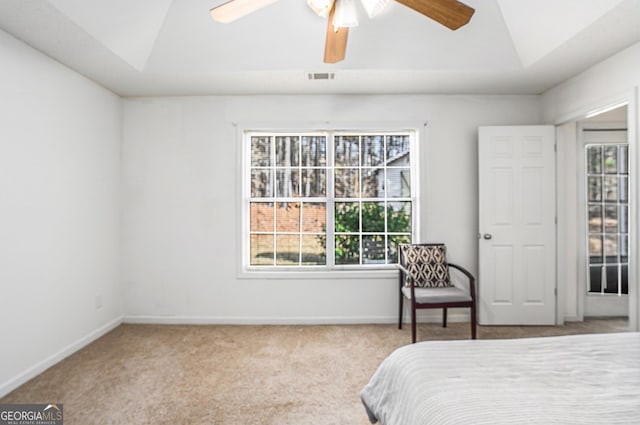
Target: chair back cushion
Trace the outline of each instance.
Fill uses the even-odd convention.
[[[449,287],[453,286],[450,281],[448,267],[446,259],[446,246],[442,244],[399,244],[399,263],[408,270],[414,281],[415,286],[420,287]],[[405,277],[405,286],[410,286],[410,281]]]

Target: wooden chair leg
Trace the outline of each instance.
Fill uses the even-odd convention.
[[[398,329],[402,329],[403,313],[403,301],[404,297],[401,291],[400,290],[399,299],[399,314]]]
[[[443,308],[443,320],[442,325],[445,329],[447,326],[447,308]]]
[[[474,303],[471,308],[471,335],[472,339],[476,339],[476,325],[477,327],[476,318],[476,307]]]
[[[412,343],[415,343],[416,341],[417,332],[416,329],[416,309],[412,302]]]

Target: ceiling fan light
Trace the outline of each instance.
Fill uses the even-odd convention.
[[[373,18],[380,14],[388,5],[392,0],[361,0],[364,7],[369,17]]]
[[[278,1],[279,0],[230,0],[225,3],[211,9],[210,10],[211,17],[216,21],[223,23],[230,23],[244,16]]]
[[[356,4],[355,0],[336,0],[334,19],[333,20],[333,25],[335,29],[340,28],[346,28],[358,26],[357,11]]]
[[[319,17],[325,18],[329,16],[329,13],[333,5],[334,0],[307,0],[307,4]]]

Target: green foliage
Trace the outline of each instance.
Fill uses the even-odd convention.
[[[336,264],[360,264],[360,258],[360,212],[359,203],[336,203],[335,220],[335,233],[356,233],[351,235],[335,234],[335,256]],[[387,232],[396,233],[409,233],[411,229],[411,216],[403,210],[396,211],[390,204],[385,210],[384,204],[373,202],[362,202],[362,232],[378,232],[382,234],[363,236],[375,244],[378,243],[384,246],[385,216],[386,220]],[[395,246],[398,241],[409,241],[409,236],[392,237],[391,245]],[[325,236],[318,236],[320,243],[325,244]]]

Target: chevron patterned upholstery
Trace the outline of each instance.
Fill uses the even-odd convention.
[[[421,245],[399,244],[399,261],[410,273],[414,281],[415,287],[452,287],[449,277],[449,271],[446,259],[446,246],[442,244]],[[405,279],[404,286],[410,286],[410,279]]]

